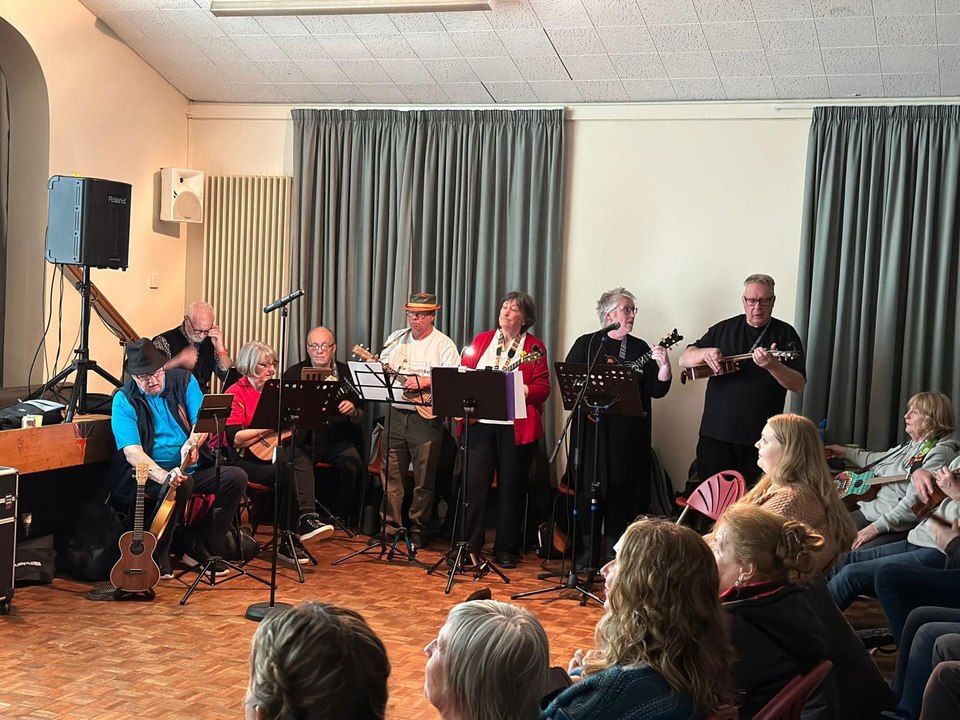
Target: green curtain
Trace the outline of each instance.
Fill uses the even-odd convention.
[[[563,110],[423,111],[294,109],[294,192],[291,284],[305,288],[305,301],[292,309],[289,360],[300,357],[306,332],[318,323],[335,330],[341,360],[355,343],[363,341],[378,351],[388,333],[406,322],[402,307],[411,291],[435,291],[443,307],[435,324],[462,348],[479,332],[496,326],[500,295],[515,288],[529,292],[538,304],[539,318],[532,331],[545,342],[551,360],[557,357],[564,153]]]
[[[960,334],[958,330],[958,257],[960,241],[960,106],[921,106],[913,107],[815,107],[809,136],[798,288],[797,330],[806,339],[808,383],[802,397],[801,413],[816,420],[827,417],[829,441],[852,442],[871,448],[889,447],[903,437],[902,415],[910,395],[925,390],[944,392],[957,404],[960,385]]]

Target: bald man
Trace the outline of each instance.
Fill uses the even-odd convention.
[[[210,392],[211,377],[215,374],[225,385],[233,362],[226,347],[222,332],[215,322],[213,308],[206,302],[199,301],[191,304],[187,309],[182,324],[151,339],[153,343],[166,357],[165,370],[180,368],[190,371],[197,380],[202,392],[206,394]]]

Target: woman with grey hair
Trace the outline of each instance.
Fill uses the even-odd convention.
[[[476,600],[454,605],[437,637],[423,649],[428,658],[425,669],[424,693],[444,720],[532,720],[538,717],[539,703],[546,687],[549,661],[549,644],[545,631],[534,615],[516,606],[492,600]]]
[[[651,469],[652,398],[662,398],[670,390],[672,370],[667,350],[659,345],[652,348],[644,341],[631,335],[637,311],[635,296],[625,288],[617,287],[601,294],[596,309],[602,329],[579,337],[566,355],[566,361],[572,363],[605,365],[629,364],[644,360],[634,371],[645,414],[641,416],[603,415],[599,423],[587,422],[582,430],[575,423],[572,436],[578,439],[582,461],[582,480],[578,494],[578,513],[581,523],[580,532],[584,539],[578,561],[581,566],[597,567],[605,562],[600,556],[592,557],[592,551],[600,542],[599,532],[602,525],[606,539],[606,559],[612,559],[614,544],[637,515],[649,513],[651,498]],[[589,537],[591,486],[595,479],[598,484],[599,515],[594,524],[596,537]],[[598,452],[597,463],[593,460],[595,446]]]
[[[384,718],[388,695],[387,682],[391,669],[384,644],[359,613],[349,609],[317,601],[309,601],[297,607],[272,613],[259,626],[252,640],[249,684],[245,702],[246,720],[380,720]]]

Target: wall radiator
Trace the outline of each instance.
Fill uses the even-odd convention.
[[[263,314],[262,307],[288,293],[292,178],[287,176],[207,176],[205,188],[206,206],[203,252],[203,295],[214,308],[217,322],[223,331],[234,362],[241,347],[246,342],[258,340],[280,353],[280,313]]]

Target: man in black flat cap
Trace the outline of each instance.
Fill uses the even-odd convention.
[[[113,503],[133,505],[136,491],[134,470],[138,464],[146,464],[148,471],[147,496],[157,501],[161,486],[169,474],[171,483],[177,490],[177,502],[171,524],[159,540],[155,555],[162,576],[171,576],[169,550],[174,527],[182,516],[186,502],[192,493],[213,494],[216,498],[210,512],[185,535],[185,561],[189,564],[203,563],[211,557],[221,555],[221,546],[247,485],[247,477],[241,468],[230,466],[221,466],[218,486],[214,468],[197,470],[198,448],[206,438],[206,434],[192,432],[203,397],[197,381],[190,371],[182,369],[163,369],[167,358],[146,337],[127,345],[124,369],[132,377],[114,393],[111,424],[118,451],[114,459],[111,476]],[[216,571],[221,574],[227,571],[226,565],[218,565]],[[185,472],[180,471],[181,463],[189,460]]]

